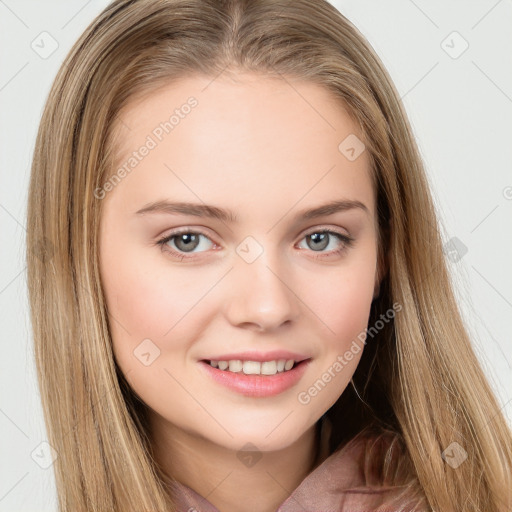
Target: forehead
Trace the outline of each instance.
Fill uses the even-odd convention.
[[[115,131],[118,140],[116,170],[124,166],[127,176],[114,192],[131,197],[134,201],[142,196],[149,201],[163,199],[168,196],[225,204],[228,198],[233,209],[251,204],[255,206],[275,201],[290,208],[300,200],[302,207],[319,200],[344,198],[364,200],[373,213],[373,195],[368,154],[364,149],[361,132],[342,102],[327,89],[317,84],[288,78],[276,79],[254,74],[243,74],[232,78],[190,77],[173,82],[127,105],[118,116]]]

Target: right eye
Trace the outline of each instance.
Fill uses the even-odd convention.
[[[202,243],[203,239],[208,240],[210,244],[215,245],[208,236],[201,232],[189,230],[181,230],[172,232],[158,241],[157,244],[161,246],[163,250],[177,257],[182,259],[187,257],[187,254],[194,254],[198,252],[205,252],[208,248],[208,243]],[[198,247],[205,249],[203,250],[195,251]]]

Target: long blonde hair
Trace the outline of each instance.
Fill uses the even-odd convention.
[[[55,80],[44,109],[35,148],[29,191],[27,249],[29,294],[37,370],[49,442],[59,455],[54,463],[60,510],[79,512],[115,510],[129,512],[176,510],[152,451],[143,405],[134,395],[114,359],[98,260],[98,234],[102,203],[93,193],[113,173],[115,118],[127,101],[187,75],[217,76],[221,73],[251,71],[276,77],[293,77],[320,84],[342,101],[362,131],[370,155],[378,209],[381,263],[385,269],[378,298],[372,303],[371,323],[398,302],[403,309],[366,347],[352,383],[328,413],[333,421],[333,446],[373,425],[394,433],[405,448],[403,456],[410,465],[411,473],[433,510],[446,512],[458,510],[501,512],[511,507],[512,435],[474,353],[453,294],[436,217],[421,158],[399,96],[379,58],[357,29],[325,0],[115,0],[93,21],[68,54]],[[446,463],[441,454],[455,442],[464,449],[468,457],[457,469]]]

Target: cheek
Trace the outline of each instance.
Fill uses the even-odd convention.
[[[191,268],[179,268],[179,264],[171,264],[158,246],[149,246],[147,242],[142,243],[135,234],[131,235],[128,230],[122,234],[117,234],[111,226],[107,225],[110,235],[105,237],[101,252],[102,274],[109,310],[117,322],[122,324],[129,332],[143,333],[145,337],[154,336],[161,337],[179,321],[207,290],[208,283],[197,278],[197,273]]]
[[[181,349],[186,341],[180,342],[182,325],[187,324],[188,335],[191,336],[190,327],[191,308],[207,290],[206,284],[202,287],[199,281],[193,279],[189,272],[170,272],[168,266],[163,268],[161,264],[148,263],[147,252],[134,250],[121,252],[115,249],[123,244],[112,243],[104,246],[102,262],[102,278],[109,314],[115,355],[120,365],[128,370],[138,363],[132,354],[144,340],[151,340],[163,353],[169,351],[176,352]]]
[[[369,250],[366,254],[358,256],[346,264],[342,265],[335,271],[331,271],[316,275],[315,279],[308,280],[304,285],[303,296],[307,298],[306,303],[326,327],[326,349],[334,349],[341,350],[355,338],[367,327],[371,303],[373,299],[375,276],[375,267],[376,261],[373,251]]]
[[[374,243],[369,242],[360,251],[334,271],[321,276],[317,273],[317,279],[308,281],[306,295],[311,301],[308,305],[315,311],[325,327],[321,336],[322,342],[316,363],[312,368],[311,376],[297,395],[297,401],[314,417],[330,408],[346,389],[360,361],[364,348],[364,334],[368,321],[375,283],[376,252]]]
[[[198,318],[200,307],[194,307],[209,288],[208,283],[192,279],[192,275],[186,272],[169,272],[157,265],[151,265],[146,269],[147,263],[137,256],[136,251],[119,259],[112,251],[105,260],[104,271],[111,268],[112,272],[104,272],[104,287],[108,306],[114,356],[117,363],[133,391],[150,407],[165,414],[166,406],[162,391],[179,405],[178,411],[194,405],[188,403],[179,382],[185,382],[188,369],[186,357],[193,342],[200,336],[204,323],[204,318]],[[194,393],[199,394],[200,390],[191,389]]]
[[[370,256],[367,260],[359,259],[357,263],[341,267],[338,272],[329,274],[329,278],[317,280],[315,286],[308,285],[307,295],[311,301],[308,305],[318,315],[324,327],[317,358],[312,366],[310,374],[297,394],[297,403],[314,419],[330,408],[344,392],[357,368],[364,349],[364,333],[367,326],[373,296],[375,273],[374,261]]]

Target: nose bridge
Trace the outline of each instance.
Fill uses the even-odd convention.
[[[278,327],[285,322],[294,320],[298,316],[299,310],[298,300],[293,292],[293,283],[289,283],[292,273],[284,271],[286,263],[276,247],[271,247],[268,238],[264,248],[263,242],[256,241],[253,237],[246,237],[236,249],[237,255],[234,260],[234,268],[231,274],[230,293],[226,310],[229,321],[235,325],[250,324],[256,325],[261,329],[270,329]]]

